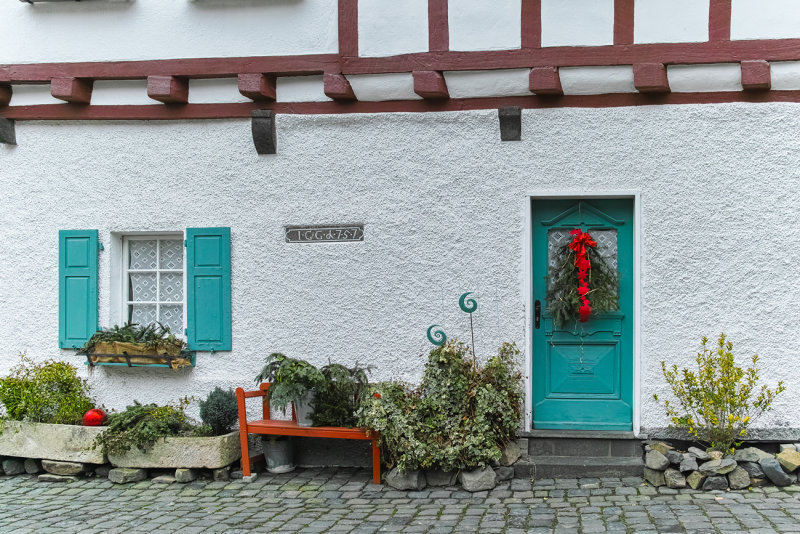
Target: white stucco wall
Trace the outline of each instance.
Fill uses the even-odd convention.
[[[635,0],[634,7],[634,43],[687,42],[700,42],[708,40],[709,0]]]
[[[800,37],[800,11],[796,0],[732,0],[731,7],[731,39],[765,39],[796,38]]]
[[[386,2],[371,0],[359,1],[358,12],[358,43],[360,56],[388,56],[405,53],[424,52],[428,51],[428,5],[427,0],[405,0],[401,2]]]
[[[690,365],[701,336],[727,332],[741,356],[762,355],[762,375],[769,383],[783,379],[790,387],[764,425],[797,427],[796,357],[800,350],[793,287],[800,252],[787,244],[787,228],[797,220],[797,204],[790,193],[800,174],[800,115],[796,104],[731,104],[597,109],[550,109],[523,112],[523,141],[501,143],[496,111],[336,116],[278,116],[279,155],[258,157],[253,149],[248,120],[177,122],[17,122],[18,147],[0,146],[0,240],[4,245],[0,260],[0,373],[5,373],[21,351],[39,360],[54,357],[80,362],[80,358],[58,348],[58,229],[98,228],[106,249],[100,256],[100,315],[103,325],[117,319],[109,305],[113,232],[180,230],[192,226],[231,226],[232,230],[233,292],[233,352],[200,353],[194,370],[99,368],[88,378],[98,399],[109,408],[122,408],[133,400],[166,402],[185,395],[201,396],[214,387],[250,386],[266,354],[276,349],[320,364],[335,361],[375,364],[372,380],[419,378],[426,350],[425,328],[438,322],[450,336],[466,337],[469,320],[456,306],[461,291],[476,290],[481,304],[475,319],[478,356],[485,359],[502,340],[525,343],[525,225],[529,195],[557,192],[591,194],[621,190],[640,191],[642,250],[641,399],[643,428],[667,426],[651,395],[664,392],[659,360]],[[285,244],[282,225],[364,222],[367,236],[362,244]]]
[[[0,63],[21,63],[126,60],[314,54],[338,52],[338,17],[336,0],[140,0],[128,2],[88,1],[27,4],[13,0],[7,0],[0,3]]]

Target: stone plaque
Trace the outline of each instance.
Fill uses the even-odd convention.
[[[354,225],[285,226],[285,239],[287,243],[308,243],[331,242],[360,242],[364,241],[364,224],[352,224]]]

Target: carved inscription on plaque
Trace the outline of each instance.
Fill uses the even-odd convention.
[[[332,242],[359,242],[364,241],[364,224],[355,224],[351,225],[300,226],[285,226],[285,239],[287,243],[309,243]]]

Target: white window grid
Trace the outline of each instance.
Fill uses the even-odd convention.
[[[133,235],[123,236],[122,243],[122,275],[121,279],[122,287],[122,312],[123,322],[130,322],[133,304],[155,305],[156,311],[156,321],[161,322],[161,305],[181,305],[183,322],[180,328],[171,332],[178,337],[185,338],[184,331],[186,323],[186,260],[185,247],[182,248],[183,260],[183,269],[162,269],[160,265],[161,251],[161,242],[167,240],[180,240],[182,245],[186,239],[183,233],[162,233],[158,234]],[[130,241],[152,241],[156,240],[156,267],[152,269],[130,269]],[[155,295],[157,300],[139,301],[131,300],[130,289],[130,274],[140,274],[155,274],[156,282]],[[161,273],[181,274],[182,278],[183,296],[181,301],[171,301],[161,300]]]

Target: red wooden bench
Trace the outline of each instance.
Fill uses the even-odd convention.
[[[244,391],[242,387],[235,390],[237,398],[242,456],[241,464],[243,476],[251,476],[247,435],[251,433],[255,434],[347,439],[368,440],[372,442],[373,483],[379,484],[381,477],[380,452],[377,433],[366,429],[337,427],[307,427],[298,425],[296,415],[292,406],[292,421],[271,419],[268,398],[268,390],[271,383],[262,383],[257,391]],[[255,397],[262,397],[263,419],[247,421],[245,399]]]

